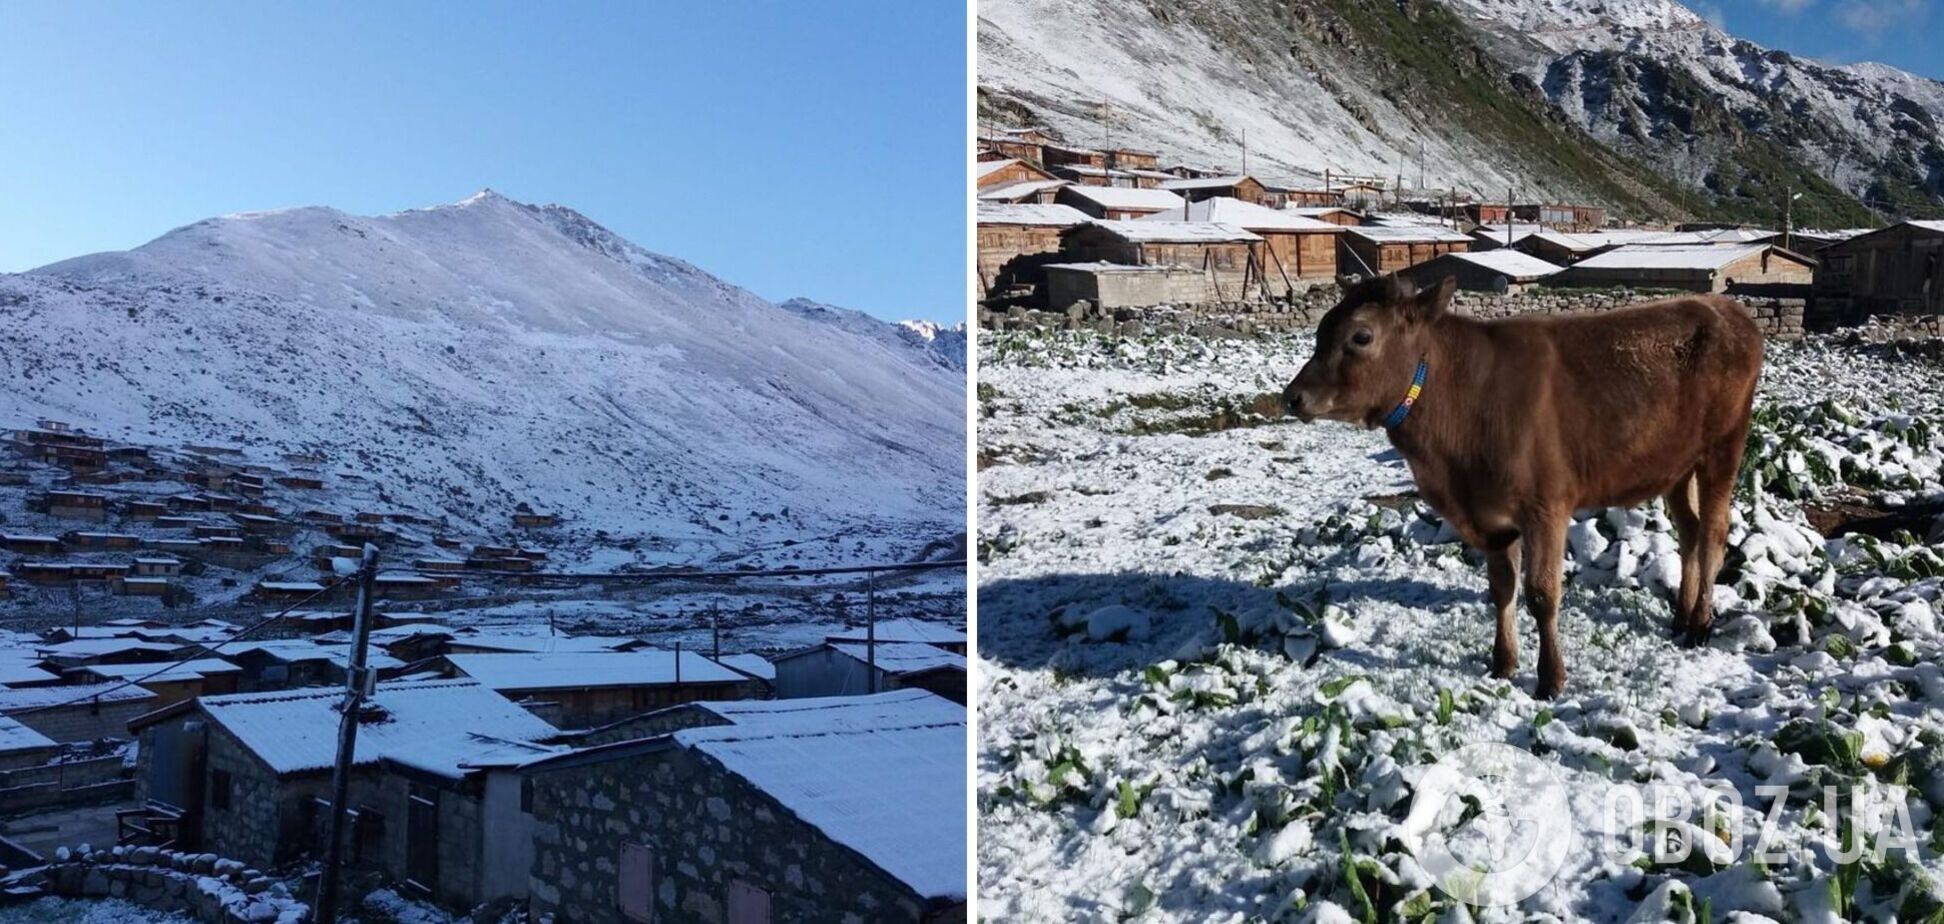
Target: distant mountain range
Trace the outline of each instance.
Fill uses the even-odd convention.
[[[501,531],[518,503],[557,513],[589,546],[622,541],[657,560],[687,561],[767,543],[893,536],[924,540],[963,532],[965,433],[964,330],[897,324],[798,300],[779,307],[679,260],[642,250],[568,207],[523,205],[487,190],[460,203],[369,218],[322,207],[242,214],[195,222],[128,252],[93,254],[0,279],[0,419],[20,422],[47,415],[134,442],[208,442],[323,453],[333,470],[370,478],[388,506],[451,519],[456,530]]]
[[[1510,186],[1522,197],[1594,201],[1639,219],[1697,215],[1775,223],[1790,192],[1799,225],[1859,225],[1893,216],[1944,215],[1944,84],[1879,64],[1827,66],[1735,38],[1673,0],[994,0],[980,4],[980,117],[997,123],[1045,122],[1079,145],[1115,143],[1156,148],[1190,161],[1239,170],[1246,144],[1249,171],[1270,178],[1319,179],[1325,171],[1378,176],[1410,186],[1453,187],[1501,201]]]

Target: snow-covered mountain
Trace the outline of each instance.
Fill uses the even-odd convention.
[[[330,473],[370,478],[389,507],[449,518],[455,531],[501,534],[518,503],[560,514],[570,535],[644,550],[642,560],[684,561],[770,544],[845,536],[844,553],[872,537],[934,538],[962,531],[965,374],[896,326],[858,315],[838,326],[772,304],[682,261],[644,251],[567,207],[525,205],[487,191],[456,204],[365,218],[322,207],[240,214],[193,223],[128,252],[93,254],[0,279],[0,421],[61,418],[117,439],[239,444],[263,453],[306,449],[328,457]]]
[[[1592,199],[1639,218],[1693,213],[1762,218],[1778,210],[1785,190],[1809,193],[1796,210],[1811,221],[1854,223],[1870,219],[1859,199],[1883,213],[1944,211],[1944,85],[1881,65],[1829,67],[1733,38],[1673,0],[1005,0],[980,4],[981,118],[993,123],[1046,123],[1074,144],[1154,147],[1172,158],[1232,169],[1243,167],[1268,179],[1314,180],[1328,170],[1500,198],[1511,184],[1531,198]]]
[[[778,303],[780,307],[807,319],[831,325],[847,331],[891,345],[916,348],[949,368],[963,371],[966,367],[966,329],[963,323],[947,326],[928,321],[917,320],[888,324],[862,312],[830,305],[803,298],[794,298]]]

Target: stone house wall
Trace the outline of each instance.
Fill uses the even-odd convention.
[[[532,771],[535,859],[530,887],[531,909],[560,921],[605,921],[618,919],[618,862],[623,844],[642,844],[654,850],[653,902],[657,913],[675,921],[720,922],[725,919],[727,889],[738,878],[770,893],[773,922],[863,922],[963,920],[963,904],[931,910],[920,897],[852,851],[826,838],[769,797],[699,753],[672,744],[660,750],[595,763]]]
[[[77,850],[61,847],[49,865],[37,872],[38,881],[52,894],[75,898],[116,898],[161,911],[190,915],[211,924],[298,924],[309,919],[309,907],[291,897],[285,885],[241,863],[209,854],[197,854],[150,847],[120,847],[94,850],[85,845]]]

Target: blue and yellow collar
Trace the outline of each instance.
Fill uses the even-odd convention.
[[[1428,369],[1428,360],[1421,358],[1417,366],[1412,383],[1402,401],[1382,422],[1386,428],[1393,429],[1401,425],[1409,414],[1415,402],[1422,393]]]

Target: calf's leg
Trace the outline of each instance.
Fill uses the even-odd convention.
[[[1493,678],[1510,679],[1516,671],[1518,662],[1518,641],[1516,631],[1516,604],[1519,569],[1520,542],[1515,538],[1508,543],[1485,548],[1490,594],[1497,620],[1491,672]]]
[[[1541,511],[1522,526],[1527,606],[1532,610],[1537,623],[1540,645],[1536,694],[1539,698],[1550,699],[1558,695],[1565,685],[1566,669],[1556,633],[1567,520],[1571,519],[1568,511]]]
[[[1672,631],[1677,640],[1687,633],[1696,595],[1700,592],[1701,547],[1703,532],[1699,509],[1699,480],[1694,471],[1678,481],[1664,497],[1667,512],[1677,531],[1682,569],[1680,584],[1673,605]]]

